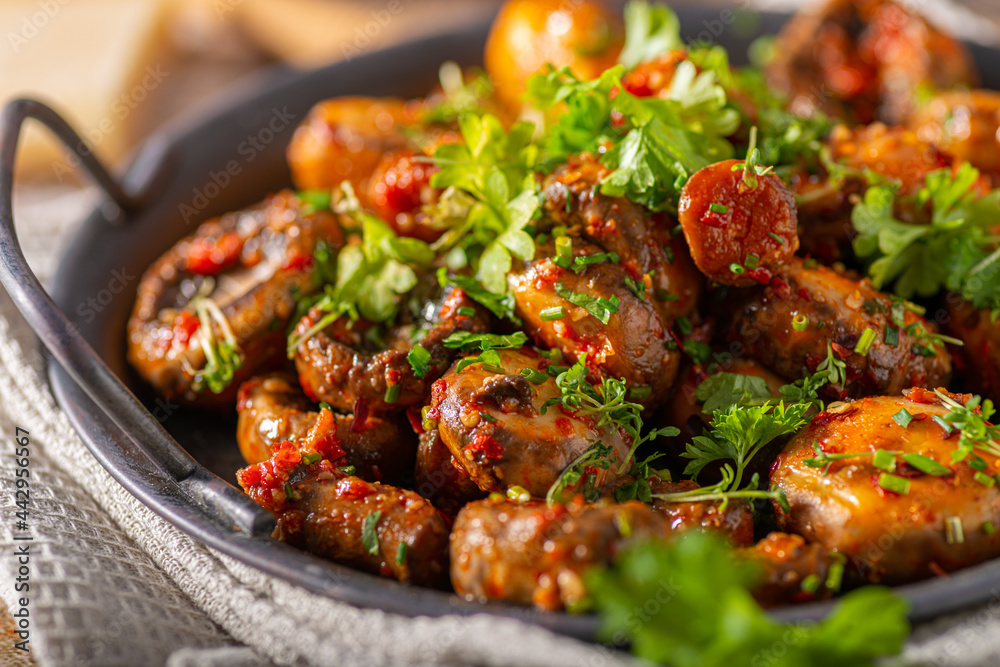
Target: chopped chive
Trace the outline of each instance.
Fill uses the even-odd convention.
[[[874,454],[872,462],[875,467],[888,472],[893,472],[896,468],[896,461],[895,456],[886,450],[878,449]]]
[[[573,261],[572,240],[566,236],[559,236],[555,242],[556,256],[552,261],[558,266],[565,269],[569,268]]]
[[[996,529],[994,525],[991,521],[985,521],[981,527],[982,531],[987,535],[991,535],[995,533]]]
[[[878,484],[883,489],[902,495],[908,494],[910,487],[910,481],[905,478],[883,472],[879,475]]]
[[[520,376],[527,379],[534,384],[540,384],[544,382],[549,378],[548,374],[531,368],[524,368],[519,372]]]
[[[551,321],[563,319],[566,315],[565,309],[561,306],[554,307],[546,308],[540,311],[540,319],[543,321]]]
[[[567,366],[552,364],[546,370],[549,375],[553,377],[556,377],[562,373],[568,371],[569,367]]]
[[[322,459],[322,455],[318,452],[313,451],[302,455],[302,462],[308,465],[315,463]]]
[[[294,500],[294,491],[292,486],[289,481],[284,481],[284,490],[286,497],[286,499],[290,500]]]
[[[613,522],[619,533],[623,538],[627,538],[631,536],[632,532],[632,527],[626,514],[622,511],[618,511],[613,516]]]
[[[402,565],[406,561],[408,546],[406,542],[400,542],[397,549],[396,558],[396,565]]]
[[[907,428],[913,417],[905,408],[901,408],[893,417],[894,421],[903,428]]]
[[[785,239],[772,232],[768,232],[768,235],[772,238],[777,242],[782,245],[786,243]]]
[[[961,517],[948,517],[945,521],[945,526],[946,542],[949,544],[962,544],[964,541],[964,532]]]
[[[709,205],[709,210],[714,213],[720,214],[724,214],[728,212],[728,207],[722,204],[713,203]]]
[[[480,418],[487,422],[492,423],[497,422],[497,418],[493,416],[488,413],[480,411],[479,414]]]
[[[635,279],[627,275],[624,279],[626,285],[635,296],[641,300],[645,300],[646,285],[643,281]]]
[[[947,476],[953,471],[931,458],[917,453],[904,453],[901,457],[905,463],[925,474],[937,477]]]
[[[899,330],[892,326],[886,325],[884,333],[884,342],[889,346],[896,346],[898,343],[899,334]]]
[[[985,486],[989,487],[993,487],[996,483],[996,479],[992,476],[988,475],[981,471],[977,471],[974,475],[974,479],[979,483]]]
[[[985,471],[987,468],[986,462],[979,456],[973,455],[968,462],[969,466],[976,470],[981,471]]]
[[[506,497],[510,500],[521,503],[529,501],[531,497],[530,493],[522,486],[515,485],[508,488],[506,492]]]
[[[333,410],[332,406],[326,402],[320,402],[319,405],[322,411],[323,410],[332,412]]]
[[[792,323],[793,328],[797,331],[804,331],[808,326],[809,322],[808,317],[801,313],[797,313],[793,318]]]
[[[845,560],[844,556],[838,553],[834,553],[830,556],[837,558],[829,566],[825,583],[825,588],[831,591],[836,592],[840,590],[842,583],[845,565]]]
[[[423,346],[418,343],[413,346],[407,356],[407,360],[414,372],[414,375],[418,378],[423,378],[427,373],[429,369],[429,364],[431,357],[430,353]],[[396,402],[394,401],[389,401],[387,397],[387,402]]]
[[[660,302],[667,302],[678,301],[679,298],[668,290],[660,288],[655,291],[655,299]]]
[[[606,253],[600,252],[574,258],[572,264],[572,268],[575,273],[580,274],[585,270],[587,266],[604,262],[617,263],[620,261],[620,257],[615,253]]]
[[[399,384],[395,384],[389,386],[385,392],[384,401],[389,404],[393,404],[397,402],[400,394],[401,388]]]
[[[460,316],[473,317],[476,313],[475,309],[469,306],[461,306],[457,311]]]
[[[819,589],[819,578],[814,574],[810,574],[802,580],[800,588],[804,593],[813,594]]]
[[[744,267],[739,264],[734,262],[730,264],[729,268],[732,273],[738,275],[742,275],[745,271]]]
[[[867,355],[871,348],[877,337],[876,331],[870,328],[866,328],[862,333],[853,351],[863,357]]]
[[[643,385],[645,386],[634,386],[629,388],[628,393],[628,397],[631,399],[640,400],[648,398],[652,395],[652,387]]]
[[[890,311],[892,323],[897,327],[903,327],[905,323],[905,305],[901,302],[894,302]]]
[[[687,336],[692,333],[692,327],[688,318],[684,316],[679,316],[681,317],[677,317],[675,321],[678,329],[682,335]]]
[[[668,263],[673,263],[675,260],[674,249],[670,246],[664,246],[663,250]],[[680,227],[676,228],[680,230]]]
[[[950,436],[953,431],[953,426],[946,420],[940,415],[934,415],[932,418],[934,422],[938,424],[945,432],[946,436]]]
[[[363,521],[361,538],[362,540],[362,545],[367,552],[372,555],[378,555],[379,551],[379,540],[376,526],[382,515],[382,510],[377,510],[368,514]]]
[[[747,269],[752,270],[757,269],[759,262],[759,257],[755,254],[751,253],[746,256],[744,264]]]
[[[616,296],[612,296],[608,299],[575,292],[565,287],[563,283],[559,282],[554,286],[554,290],[557,295],[565,299],[574,305],[581,307],[604,324],[608,324],[610,315],[618,312],[620,301]]]
[[[356,474],[356,469],[354,465],[347,465],[343,466],[339,466],[338,469],[345,474],[352,476]]]
[[[803,261],[803,266],[808,269],[814,269],[819,266],[819,262],[814,258],[808,258]]]

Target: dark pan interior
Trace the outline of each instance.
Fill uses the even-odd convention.
[[[141,184],[160,168],[167,169],[166,185],[151,206],[129,218],[100,206],[85,221],[69,245],[52,286],[53,298],[104,360],[191,455],[208,470],[235,485],[235,470],[243,464],[235,443],[235,416],[186,411],[154,397],[129,369],[124,358],[124,327],[143,269],[205,218],[255,203],[267,193],[290,184],[283,151],[295,127],[317,100],[346,94],[420,96],[435,83],[439,63],[452,59],[464,65],[479,64],[487,28],[486,23],[461,32],[437,36],[310,72],[276,68],[225,96],[225,102],[159,132],[144,145],[126,176],[126,183]],[[55,395],[97,458],[127,489],[164,518],[216,548],[261,569],[336,599],[409,615],[488,612],[518,617],[566,634],[592,639],[596,626],[593,617],[541,613],[500,604],[470,604],[444,593],[412,588],[322,561],[269,539],[248,539],[194,499],[189,488],[199,480],[176,481],[128,434],[118,429],[56,363],[48,369]],[[927,618],[986,599],[1000,582],[1000,561],[968,569],[945,579],[912,584],[899,589],[911,600],[914,618]],[[773,33],[785,19],[783,15],[763,14],[734,20],[719,10],[685,8],[678,11],[688,38],[717,40],[729,49],[738,64],[754,36]],[[986,86],[1000,88],[1000,51],[973,47]],[[816,604],[781,610],[777,615],[790,619],[817,618],[829,607]],[[126,286],[121,290],[115,276],[121,276]]]

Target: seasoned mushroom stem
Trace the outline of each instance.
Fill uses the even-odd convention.
[[[986,471],[974,469],[972,457],[954,462],[958,437],[942,428],[941,421],[950,411],[932,391],[912,388],[905,397],[873,397],[835,405],[819,415],[789,443],[772,468],[770,482],[785,492],[790,509],[787,513],[776,505],[780,527],[848,557],[847,577],[856,582],[899,584],[954,570],[1000,555],[1000,535],[994,531],[1000,520],[1000,492],[990,475],[1000,468],[1000,459],[977,449]],[[963,403],[970,397],[953,395],[948,398]]]
[[[693,174],[682,190],[679,208],[679,220],[695,263],[705,276],[718,283],[737,286],[745,286],[769,282],[771,273],[794,255],[799,246],[796,207],[792,196],[782,181],[772,173],[762,175],[748,174],[734,168],[741,164],[738,160],[727,160],[706,167]],[[744,169],[755,169],[745,165]]]
[[[407,324],[390,329],[382,338],[381,349],[372,350],[366,332],[373,327],[364,321],[351,322],[344,316],[301,342],[296,348],[295,361],[302,387],[313,400],[326,402],[338,410],[357,413],[362,410],[377,414],[397,411],[426,402],[432,384],[447,368],[457,351],[444,346],[444,341],[452,334],[464,331],[475,333],[486,332],[489,314],[459,289],[449,289],[440,304],[432,309],[426,323],[429,329],[418,344],[430,355],[426,371],[420,378],[408,358],[416,343],[412,336],[418,326]],[[296,327],[294,335],[301,337],[312,329],[325,313],[313,309]]]
[[[596,461],[583,471],[579,483],[567,487],[566,494],[586,488],[597,490],[614,481],[629,449],[627,437],[614,426],[597,427],[595,417],[581,413],[570,413],[557,406],[544,407],[545,402],[561,395],[554,379],[545,372],[549,361],[526,348],[521,350],[499,350],[500,368],[490,369],[477,362],[457,372],[456,365],[434,384],[428,418],[436,423],[436,431],[455,459],[483,491],[504,491],[517,485],[535,497],[544,497],[566,468],[599,443],[608,449],[601,468]],[[532,379],[520,375],[526,368]]]
[[[193,235],[184,238],[147,269],[142,278],[128,327],[128,359],[133,366],[161,395],[181,403],[209,407],[230,406],[235,402],[237,386],[256,372],[282,361],[286,327],[295,309],[296,296],[313,291],[314,250],[321,241],[336,248],[342,244],[342,231],[330,212],[306,212],[301,201],[291,191],[284,191],[249,209],[224,215],[203,223]],[[242,359],[239,363],[220,358],[219,346],[224,346]],[[213,367],[219,369],[218,379],[208,376]]]
[[[448,577],[448,520],[427,501],[412,491],[363,480],[343,473],[328,460],[310,464],[303,462],[301,453],[290,443],[283,443],[268,461],[247,467],[236,473],[240,484],[255,501],[275,514],[277,521],[275,537],[322,557],[354,568],[422,586],[445,589]]]
[[[729,335],[731,341],[741,343],[747,353],[775,372],[787,378],[800,378],[804,369],[813,372],[831,356],[846,365],[846,382],[831,387],[833,397],[899,393],[910,386],[933,387],[947,383],[951,370],[950,356],[944,345],[933,338],[931,326],[908,307],[873,289],[864,281],[856,282],[823,266],[808,267],[802,259],[794,258],[776,273],[770,284],[752,296],[737,303],[735,317]]]
[[[246,461],[251,464],[267,461],[282,442],[292,442],[302,451],[322,451],[317,442],[335,440],[347,455],[347,461],[355,467],[357,476],[365,480],[401,484],[409,477],[415,459],[416,437],[406,420],[398,416],[386,417],[370,414],[358,419],[352,414],[343,414],[318,409],[305,395],[292,375],[284,373],[275,373],[250,379],[239,388],[237,442]]]
[[[465,505],[457,516],[450,541],[452,583],[457,593],[469,600],[500,600],[521,604],[531,604],[540,609],[557,610],[582,602],[586,594],[582,573],[591,567],[610,564],[615,554],[632,542],[650,539],[665,539],[689,529],[717,529],[703,524],[706,503],[688,503],[674,507],[674,513],[669,515],[646,503],[631,501],[619,504],[615,502],[551,504],[535,501],[516,503],[492,497]],[[743,524],[751,511],[739,503],[730,503],[731,523]],[[717,528],[725,534],[728,521],[723,520]]]

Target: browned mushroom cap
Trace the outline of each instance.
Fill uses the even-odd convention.
[[[390,328],[378,341],[367,334],[376,331],[371,323],[361,320],[352,322],[345,316],[301,341],[296,348],[295,361],[302,387],[313,400],[327,402],[337,410],[381,414],[395,412],[423,404],[429,395],[431,385],[447,368],[458,351],[443,344],[452,334],[461,332],[484,333],[490,319],[486,310],[457,288],[447,288],[441,301],[426,314],[425,322],[408,323]],[[326,313],[315,308],[296,325],[294,336],[301,338],[313,329]],[[407,358],[417,342],[429,354],[425,372],[419,374]],[[427,331],[423,337],[416,337],[421,325],[426,325]]]
[[[778,271],[769,285],[735,303],[735,317],[729,335],[730,341],[773,371],[786,378],[800,378],[804,369],[813,372],[831,355],[845,364],[846,385],[829,388],[833,397],[893,394],[913,386],[932,387],[946,384],[951,374],[951,358],[944,345],[932,338],[932,325],[909,309],[902,309],[902,326],[895,324],[892,313],[896,304],[889,296],[872,289],[866,281],[855,281],[823,266],[809,266],[801,258],[793,258]]]
[[[833,406],[819,415],[789,443],[772,468],[770,481],[785,493],[790,509],[788,513],[776,506],[780,527],[848,557],[847,576],[856,581],[896,584],[923,578],[942,571],[951,571],[1000,555],[1000,537],[993,528],[1000,519],[1000,492],[988,474],[1000,468],[997,458],[985,452],[977,452],[985,464],[987,484],[978,480],[972,457],[954,462],[957,439],[943,429],[939,421],[950,411],[931,390],[911,389],[905,397],[870,397]],[[887,461],[876,462],[873,455],[878,449],[889,453]],[[813,460],[823,455],[838,457],[828,465]],[[967,401],[969,396],[953,395],[950,400]]]
[[[902,122],[914,108],[915,93],[923,87],[949,88],[959,85],[974,85],[978,78],[971,57],[961,43],[936,29],[916,13],[908,12],[902,4],[888,0],[831,0],[825,4],[794,16],[779,34],[774,57],[767,70],[769,84],[791,96],[791,109],[801,115],[811,115],[817,110],[854,122],[867,123],[877,119],[892,123]]]
[[[310,212],[292,191],[284,191],[249,209],[225,215],[202,224],[194,234],[183,239],[149,267],[142,277],[128,328],[128,361],[161,395],[181,403],[208,407],[233,405],[238,384],[260,370],[284,360],[285,329],[295,309],[296,296],[313,291],[313,254],[320,241],[339,248],[343,234],[334,216],[328,212]],[[207,365],[205,333],[209,332],[219,342],[230,333],[244,360],[225,387],[208,388],[202,379]],[[216,315],[202,323],[196,305],[202,303],[212,308],[202,312]]]
[[[475,363],[458,371],[455,366],[434,384],[428,417],[434,420],[442,441],[476,484],[485,491],[503,491],[513,487],[521,487],[534,497],[544,497],[565,469],[598,443],[607,448],[602,467],[596,467],[565,491],[569,495],[586,487],[597,490],[614,481],[630,447],[616,425],[598,426],[595,418],[582,412],[572,413],[555,406],[545,407],[546,400],[560,398],[561,392],[553,378],[545,372],[547,361],[529,349],[519,350],[499,350],[499,367]],[[529,370],[530,379],[520,372]]]
[[[346,464],[355,466],[357,476],[369,481],[401,484],[410,477],[415,459],[416,437],[403,415],[383,416],[368,414],[358,419],[355,415],[317,409],[301,390],[292,374],[274,373],[253,378],[240,386],[238,406],[237,442],[244,457],[249,464],[259,463],[270,458],[280,443],[291,442],[304,452],[323,450],[318,444],[328,441],[343,449],[347,456]]]

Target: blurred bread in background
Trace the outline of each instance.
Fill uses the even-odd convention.
[[[5,102],[14,97],[33,96],[54,105],[86,137],[87,147],[112,162],[121,157],[131,141],[131,130],[150,95],[170,77],[164,27],[168,2],[163,0],[6,0],[0,4],[0,19],[4,43],[0,48],[0,96]],[[22,137],[19,153],[19,174],[61,180],[72,170],[54,139],[34,123]]]
[[[222,90],[227,84],[275,59],[308,68],[340,60],[487,16],[498,3],[490,0],[163,0],[0,0],[0,25],[6,45],[0,46],[0,103],[22,95],[40,98],[62,113],[85,139],[85,147],[110,164],[120,164],[130,150],[157,125]],[[18,178],[45,181],[76,180],[76,161],[46,131],[32,124],[19,147]]]

